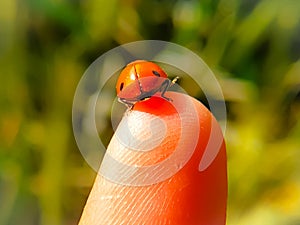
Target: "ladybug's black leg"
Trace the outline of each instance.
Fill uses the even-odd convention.
[[[173,100],[169,98],[164,95],[166,91],[167,91],[171,84],[171,81],[168,79],[166,79],[162,84],[160,88],[161,93],[161,97],[162,97],[167,100],[170,101],[171,101]]]
[[[125,100],[127,99],[122,98],[118,98],[118,101],[123,104],[124,104],[130,109],[132,109],[134,104],[132,102]]]
[[[169,101],[171,101],[173,100],[169,98],[164,95],[165,93],[169,88],[170,87],[174,85],[179,78],[178,76],[176,77],[171,81],[168,79],[165,80],[162,84],[160,88],[161,93],[162,91],[161,95],[163,98]]]

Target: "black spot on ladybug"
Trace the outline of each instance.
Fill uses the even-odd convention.
[[[120,86],[120,90],[121,92],[124,87],[124,83],[122,82]]]
[[[155,76],[160,77],[160,76],[159,72],[158,72],[154,70],[152,72]]]

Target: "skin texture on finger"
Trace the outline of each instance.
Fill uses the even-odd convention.
[[[196,140],[195,149],[186,164],[177,172],[165,180],[149,185],[136,186],[117,183],[100,174],[98,174],[79,223],[81,225],[116,225],[123,224],[180,225],[184,224],[195,225],[226,225],[227,179],[226,150],[221,130],[212,114],[199,102],[189,96],[179,93],[169,92],[165,95],[174,101],[170,102],[160,97],[153,97],[146,101],[138,102],[131,111],[126,112],[107,149],[107,154],[124,164],[137,167],[142,166],[147,166],[161,163],[174,154],[174,150],[183,137],[186,145]],[[199,124],[192,123],[185,127],[181,127],[181,116],[174,107],[174,102],[183,107],[185,101],[191,101],[196,111]],[[212,134],[214,142],[221,142],[214,157],[208,157],[212,161],[202,166],[203,170],[199,171],[199,166],[207,152],[207,145]],[[129,129],[138,140],[133,138],[124,144],[125,131]],[[114,165],[107,165],[105,157],[102,163],[105,170],[113,170]],[[145,178],[157,177],[161,174],[152,171]],[[180,156],[192,150],[186,149]],[[148,145],[156,146],[148,150]],[[187,135],[182,135],[183,131],[187,131]],[[168,172],[168,166],[163,170]],[[200,132],[195,131],[200,128]]]

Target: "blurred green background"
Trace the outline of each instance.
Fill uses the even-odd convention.
[[[73,136],[71,118],[73,96],[77,85],[86,68],[98,57],[109,49],[128,42],[147,39],[156,39],[174,42],[186,47],[200,55],[215,73],[223,90],[228,110],[228,121],[226,133],[229,180],[228,225],[300,225],[300,18],[300,0],[206,0],[172,1],[158,0],[150,1],[134,0],[112,1],[96,0],[1,0],[0,5],[0,190],[0,225],[30,224],[53,225],[77,223],[96,174],[86,163],[78,150]]]

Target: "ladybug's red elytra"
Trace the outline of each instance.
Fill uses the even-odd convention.
[[[168,88],[177,81],[178,77],[177,77],[172,81],[167,78],[167,74],[156,64],[152,62],[141,60],[137,60],[130,63],[122,70],[120,74],[117,82],[116,87],[117,94],[119,101],[125,104],[129,107],[132,107],[135,103],[149,98],[158,92],[161,92],[161,97],[167,100],[171,100],[164,95]]]

